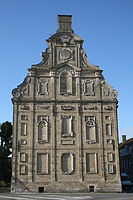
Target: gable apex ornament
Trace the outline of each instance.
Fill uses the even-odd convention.
[[[73,30],[71,29],[72,19],[72,15],[58,15],[58,27],[57,32],[69,32],[73,33]]]

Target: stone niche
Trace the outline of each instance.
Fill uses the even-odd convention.
[[[72,153],[63,153],[61,157],[61,167],[63,174],[70,174],[74,173],[74,154]]]

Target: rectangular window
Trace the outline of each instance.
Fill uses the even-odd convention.
[[[111,124],[106,124],[106,134],[107,136],[111,136],[112,134],[112,129]]]
[[[25,153],[20,153],[20,162],[26,162],[27,154]]]
[[[20,165],[20,175],[26,175],[27,173],[26,167],[28,166],[25,165]]]
[[[37,173],[40,174],[49,174],[49,154],[47,153],[38,153],[37,156]]]
[[[114,172],[114,165],[112,164],[108,164],[108,172],[109,174],[113,174]]]
[[[27,140],[21,139],[21,145],[26,145],[27,144]]]
[[[21,136],[26,136],[27,134],[27,124],[25,123],[21,123]]]
[[[60,76],[60,94],[65,95],[72,94],[73,79],[71,73],[69,71],[65,71],[61,73]]]
[[[108,160],[109,162],[113,162],[114,160],[114,154],[112,153],[108,153],[107,157],[108,155]]]
[[[107,144],[114,144],[114,140],[112,139],[107,139]]]
[[[97,164],[98,164],[97,161],[97,153],[86,153],[86,173],[88,173],[93,174],[98,173]]]
[[[86,126],[86,142],[89,142],[92,143],[90,142],[95,143],[96,141],[96,133],[95,126]]]
[[[105,116],[105,120],[110,120],[110,116]]]
[[[21,120],[28,120],[28,115],[21,115]]]
[[[62,123],[62,136],[66,137],[65,136],[67,137],[68,136],[73,136],[73,129],[72,131],[73,127],[73,120],[72,116],[63,116],[61,117]]]

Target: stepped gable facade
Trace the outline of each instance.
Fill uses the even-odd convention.
[[[58,28],[56,33],[46,40],[48,46],[45,52],[42,53],[42,60],[39,64],[33,65],[28,70],[28,74],[20,85],[12,91],[13,97],[13,146],[12,171],[12,192],[89,192],[93,191],[96,192],[100,191],[104,192],[121,191],[120,173],[119,168],[117,113],[117,93],[105,80],[99,67],[94,65],[90,64],[83,48],[83,40],[73,32],[71,25],[72,23],[72,15],[58,15]]]

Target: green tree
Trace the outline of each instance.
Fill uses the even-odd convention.
[[[12,124],[9,122],[7,121],[3,123],[0,126],[0,181],[4,181],[7,184],[9,184],[11,179],[11,159],[10,154],[11,156],[12,140]]]

